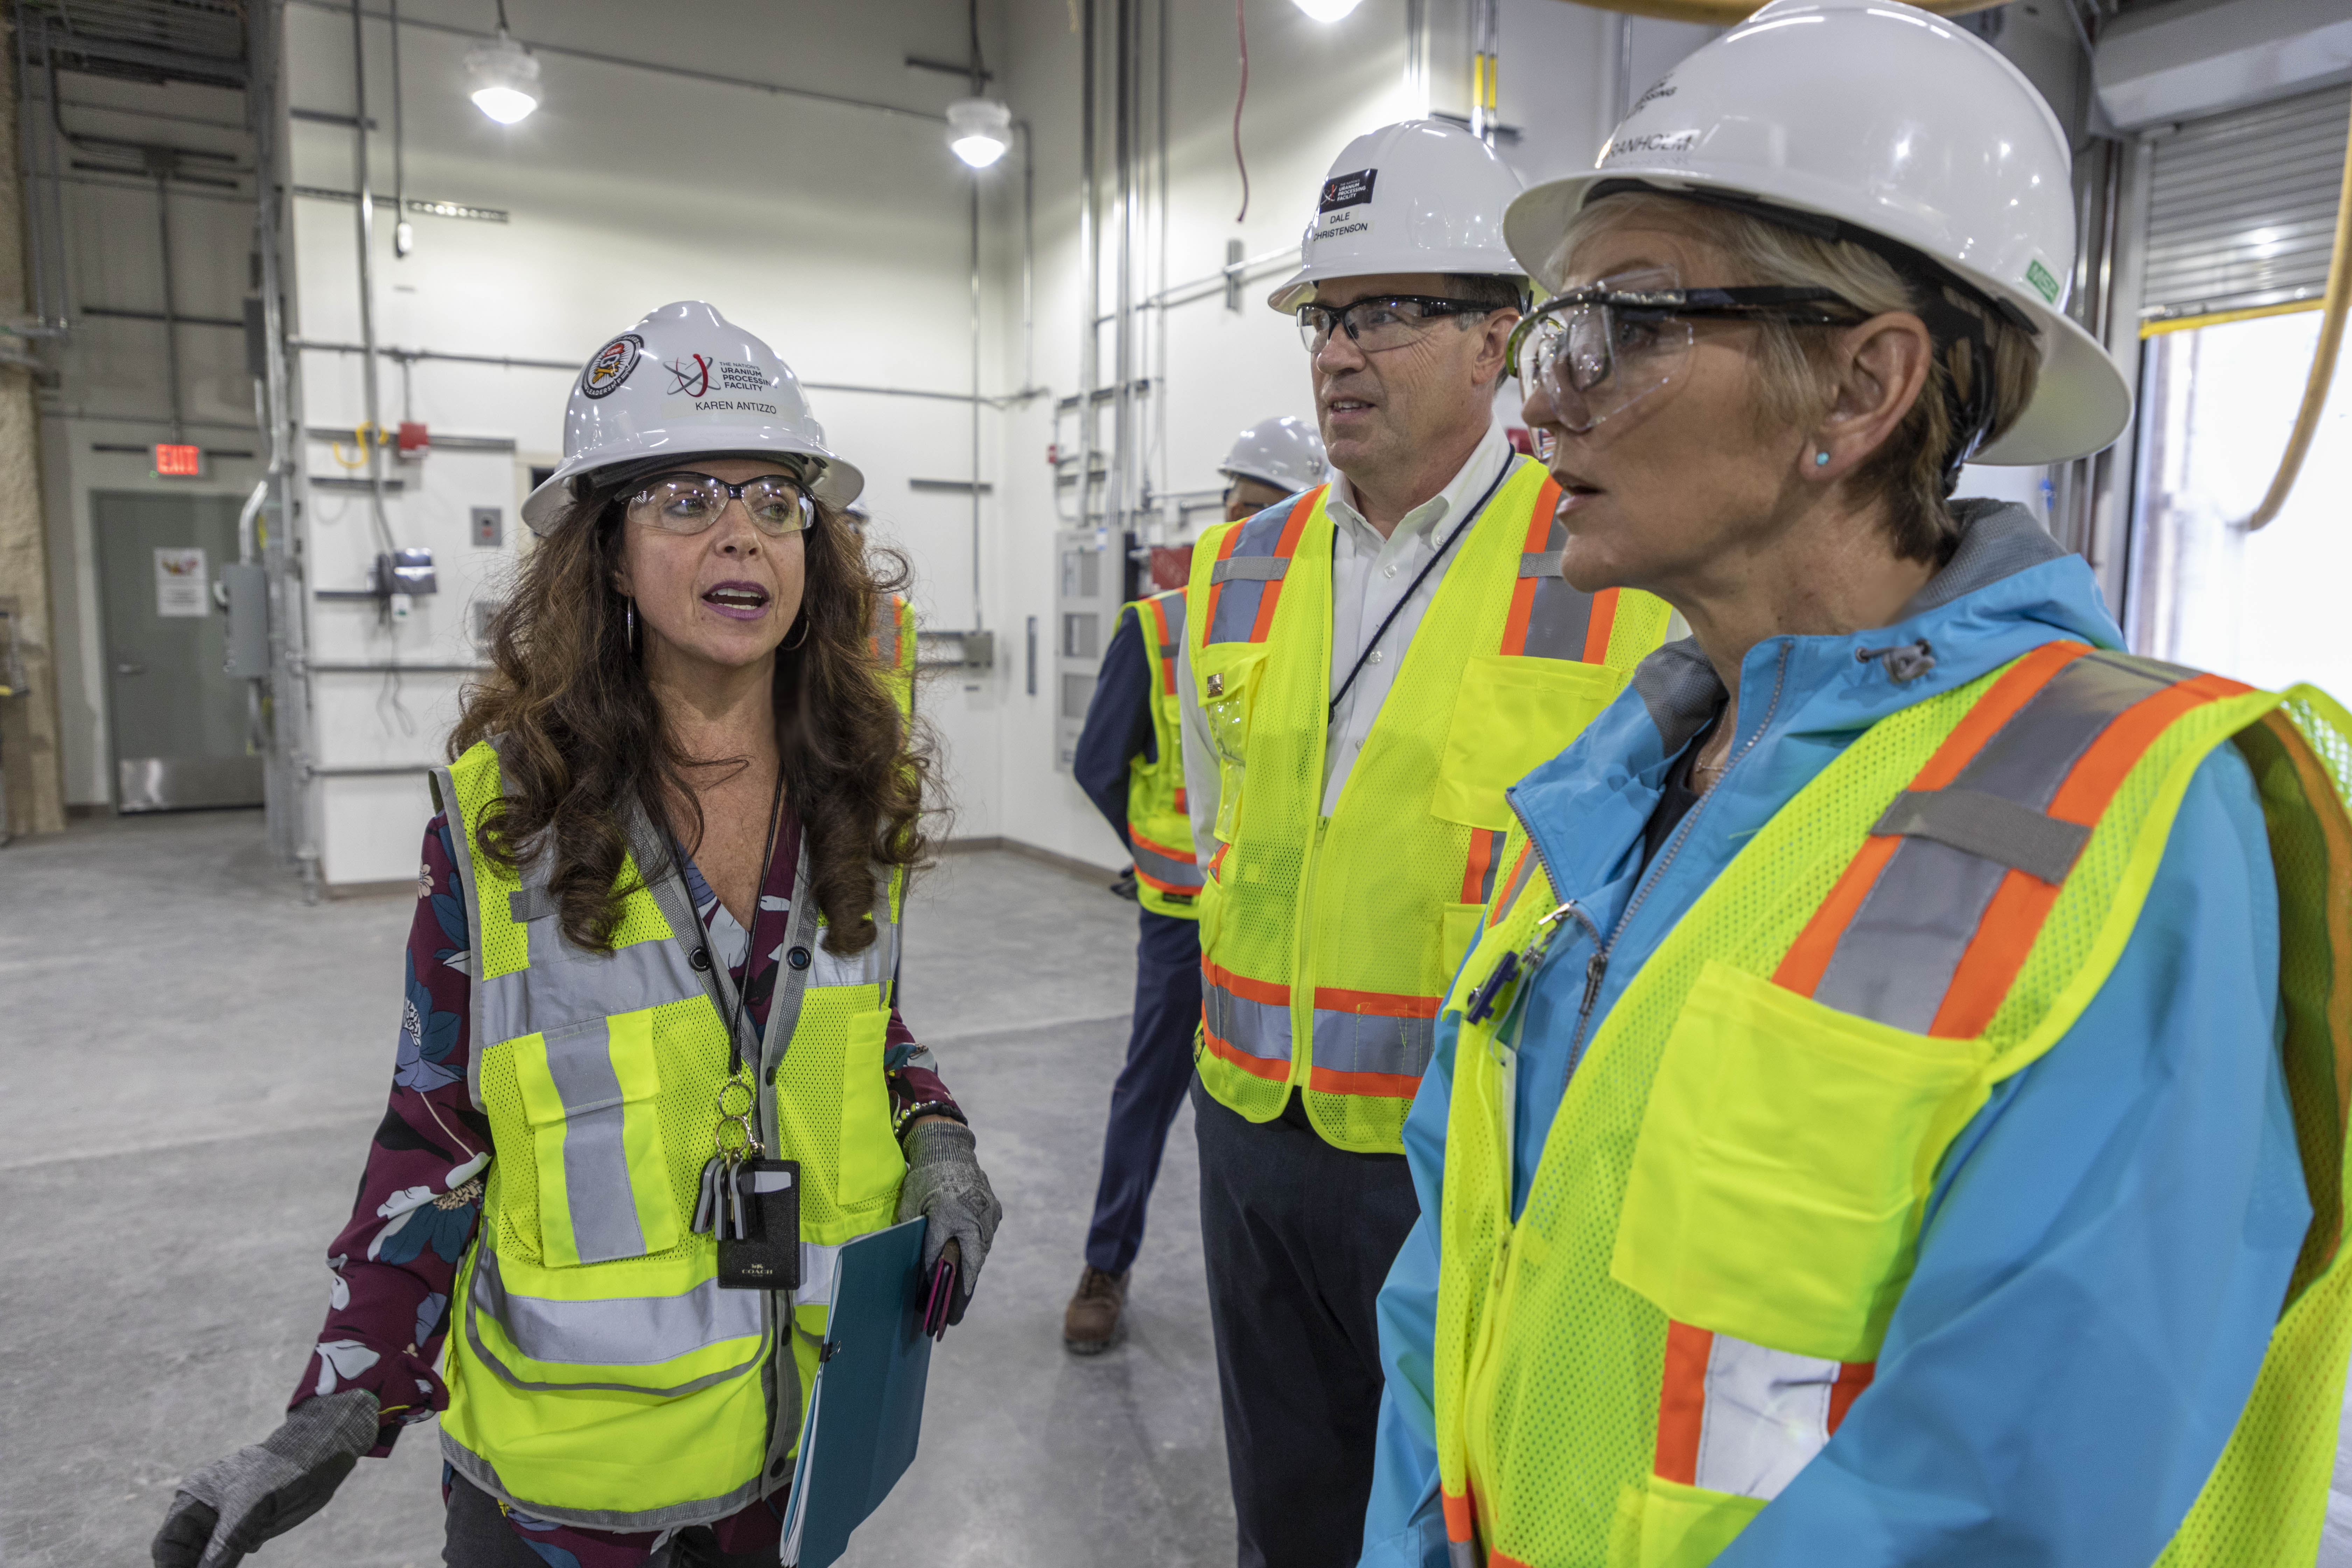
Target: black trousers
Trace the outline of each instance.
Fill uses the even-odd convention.
[[[1140,910],[1136,998],[1126,1062],[1115,1084],[1106,1128],[1100,1176],[1085,1254],[1087,1264],[1111,1275],[1127,1272],[1140,1247],[1148,1207],[1170,1128],[1193,1077],[1192,1044],[1201,1018],[1202,997],[1198,921]]]
[[[1295,1092],[1284,1117],[1254,1124],[1215,1101],[1195,1083],[1192,1097],[1200,1153],[1202,1231],[1241,1568],[1355,1568],[1370,1491],[1382,1380],[1375,1314],[1377,1293],[1420,1211],[1403,1156],[1338,1151],[1314,1131]]]
[[[444,1561],[447,1568],[549,1568],[550,1559],[534,1551],[503,1515],[495,1499],[459,1475],[445,1470],[447,1512]],[[647,1568],[746,1568],[774,1563],[777,1554],[774,1546],[757,1553],[735,1554],[719,1552],[710,1527],[696,1527],[679,1531],[658,1552],[642,1560]]]

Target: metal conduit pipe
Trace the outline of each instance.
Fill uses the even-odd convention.
[[[1134,420],[1132,345],[1134,227],[1136,213],[1134,165],[1134,12],[1138,0],[1114,0],[1118,7],[1115,30],[1114,142],[1118,222],[1116,247],[1113,429],[1110,496],[1107,498],[1108,529],[1123,548],[1133,495]]]
[[[2249,531],[2261,529],[2275,519],[2291,494],[2325,405],[2345,332],[2347,305],[2352,305],[2352,135],[2348,139],[2326,287],[2323,299],[2321,328],[2304,395],[2278,468],[2264,498],[2247,522]]]
[[[359,315],[365,354],[362,379],[368,438],[367,450],[372,513],[383,549],[388,553],[397,551],[384,506],[382,468],[380,408],[373,299],[373,207],[367,132],[368,115],[362,15],[360,0],[351,0],[354,100],[353,119],[358,254]]]
[[[184,413],[177,328],[169,195],[167,188],[168,162],[159,154],[150,153],[157,210],[163,319],[166,350],[166,370],[173,442],[181,441]]]
[[[1089,526],[1097,453],[1095,404],[1099,377],[1100,253],[1096,161],[1097,39],[1097,0],[1082,0],[1081,84],[1079,165],[1080,182],[1080,244],[1084,274],[1078,416],[1080,433],[1080,460],[1076,474],[1077,527]]]

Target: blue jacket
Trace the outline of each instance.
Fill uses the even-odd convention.
[[[2263,825],[2248,769],[2225,744],[2195,774],[2136,931],[2102,993],[2048,1055],[2000,1086],[1946,1155],[1925,1218],[1916,1273],[1895,1314],[1874,1374],[1831,1442],[1717,1560],[1722,1568],[2064,1564],[2068,1568],[2146,1568],[2179,1522],[2225,1443],[2255,1376],[2309,1215],[2281,1070],[2276,893]],[[1964,502],[1961,549],[1893,627],[1850,636],[1769,638],[1744,658],[1731,764],[1616,942],[1596,1003],[1593,1033],[1651,952],[1754,832],[1876,719],[1968,682],[2054,638],[2121,646],[2084,563],[2060,552],[2021,510]],[[1572,746],[1513,788],[1512,800],[1571,897],[1612,931],[1643,879],[1641,835],[1673,762],[1725,697],[1693,644],[1665,647]],[[1403,1135],[1423,1211],[1379,1298],[1385,1390],[1362,1563],[1444,1568],[1431,1394],[1440,1208],[1456,1019],[1447,1016]],[[1585,981],[1591,938],[1566,925],[1534,984],[1518,1059],[1513,1212],[1520,1211],[1565,1085],[1566,1051]],[[1903,685],[1857,648],[1929,640],[1935,668]]]

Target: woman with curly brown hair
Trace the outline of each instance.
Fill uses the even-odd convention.
[[[496,675],[468,692],[426,836],[393,1103],[372,1148],[352,1218],[331,1249],[332,1309],[285,1424],[270,1437],[188,1478],[154,1545],[158,1564],[227,1564],[318,1510],[362,1453],[387,1453],[401,1426],[441,1413],[449,1564],[633,1568],[664,1548],[666,1563],[771,1563],[841,1245],[922,1215],[927,1273],[951,1244],[961,1257],[950,1321],[961,1317],[1001,1215],[963,1118],[894,1006],[907,875],[923,862],[931,757],[875,628],[892,626],[904,562],[866,552],[842,516],[863,478],[828,448],[789,366],[701,302],[659,309],[591,358],[571,395],[564,463],[523,508],[540,540],[491,630]]]

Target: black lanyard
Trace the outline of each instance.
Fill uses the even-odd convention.
[[[1516,455],[1510,458],[1475,505],[1417,573],[1404,595],[1391,607],[1370,639],[1365,643],[1350,670],[1333,695],[1327,709],[1327,725],[1335,715],[1338,707],[1403,607],[1409,604],[1425,579],[1476,521],[1516,467]]]

